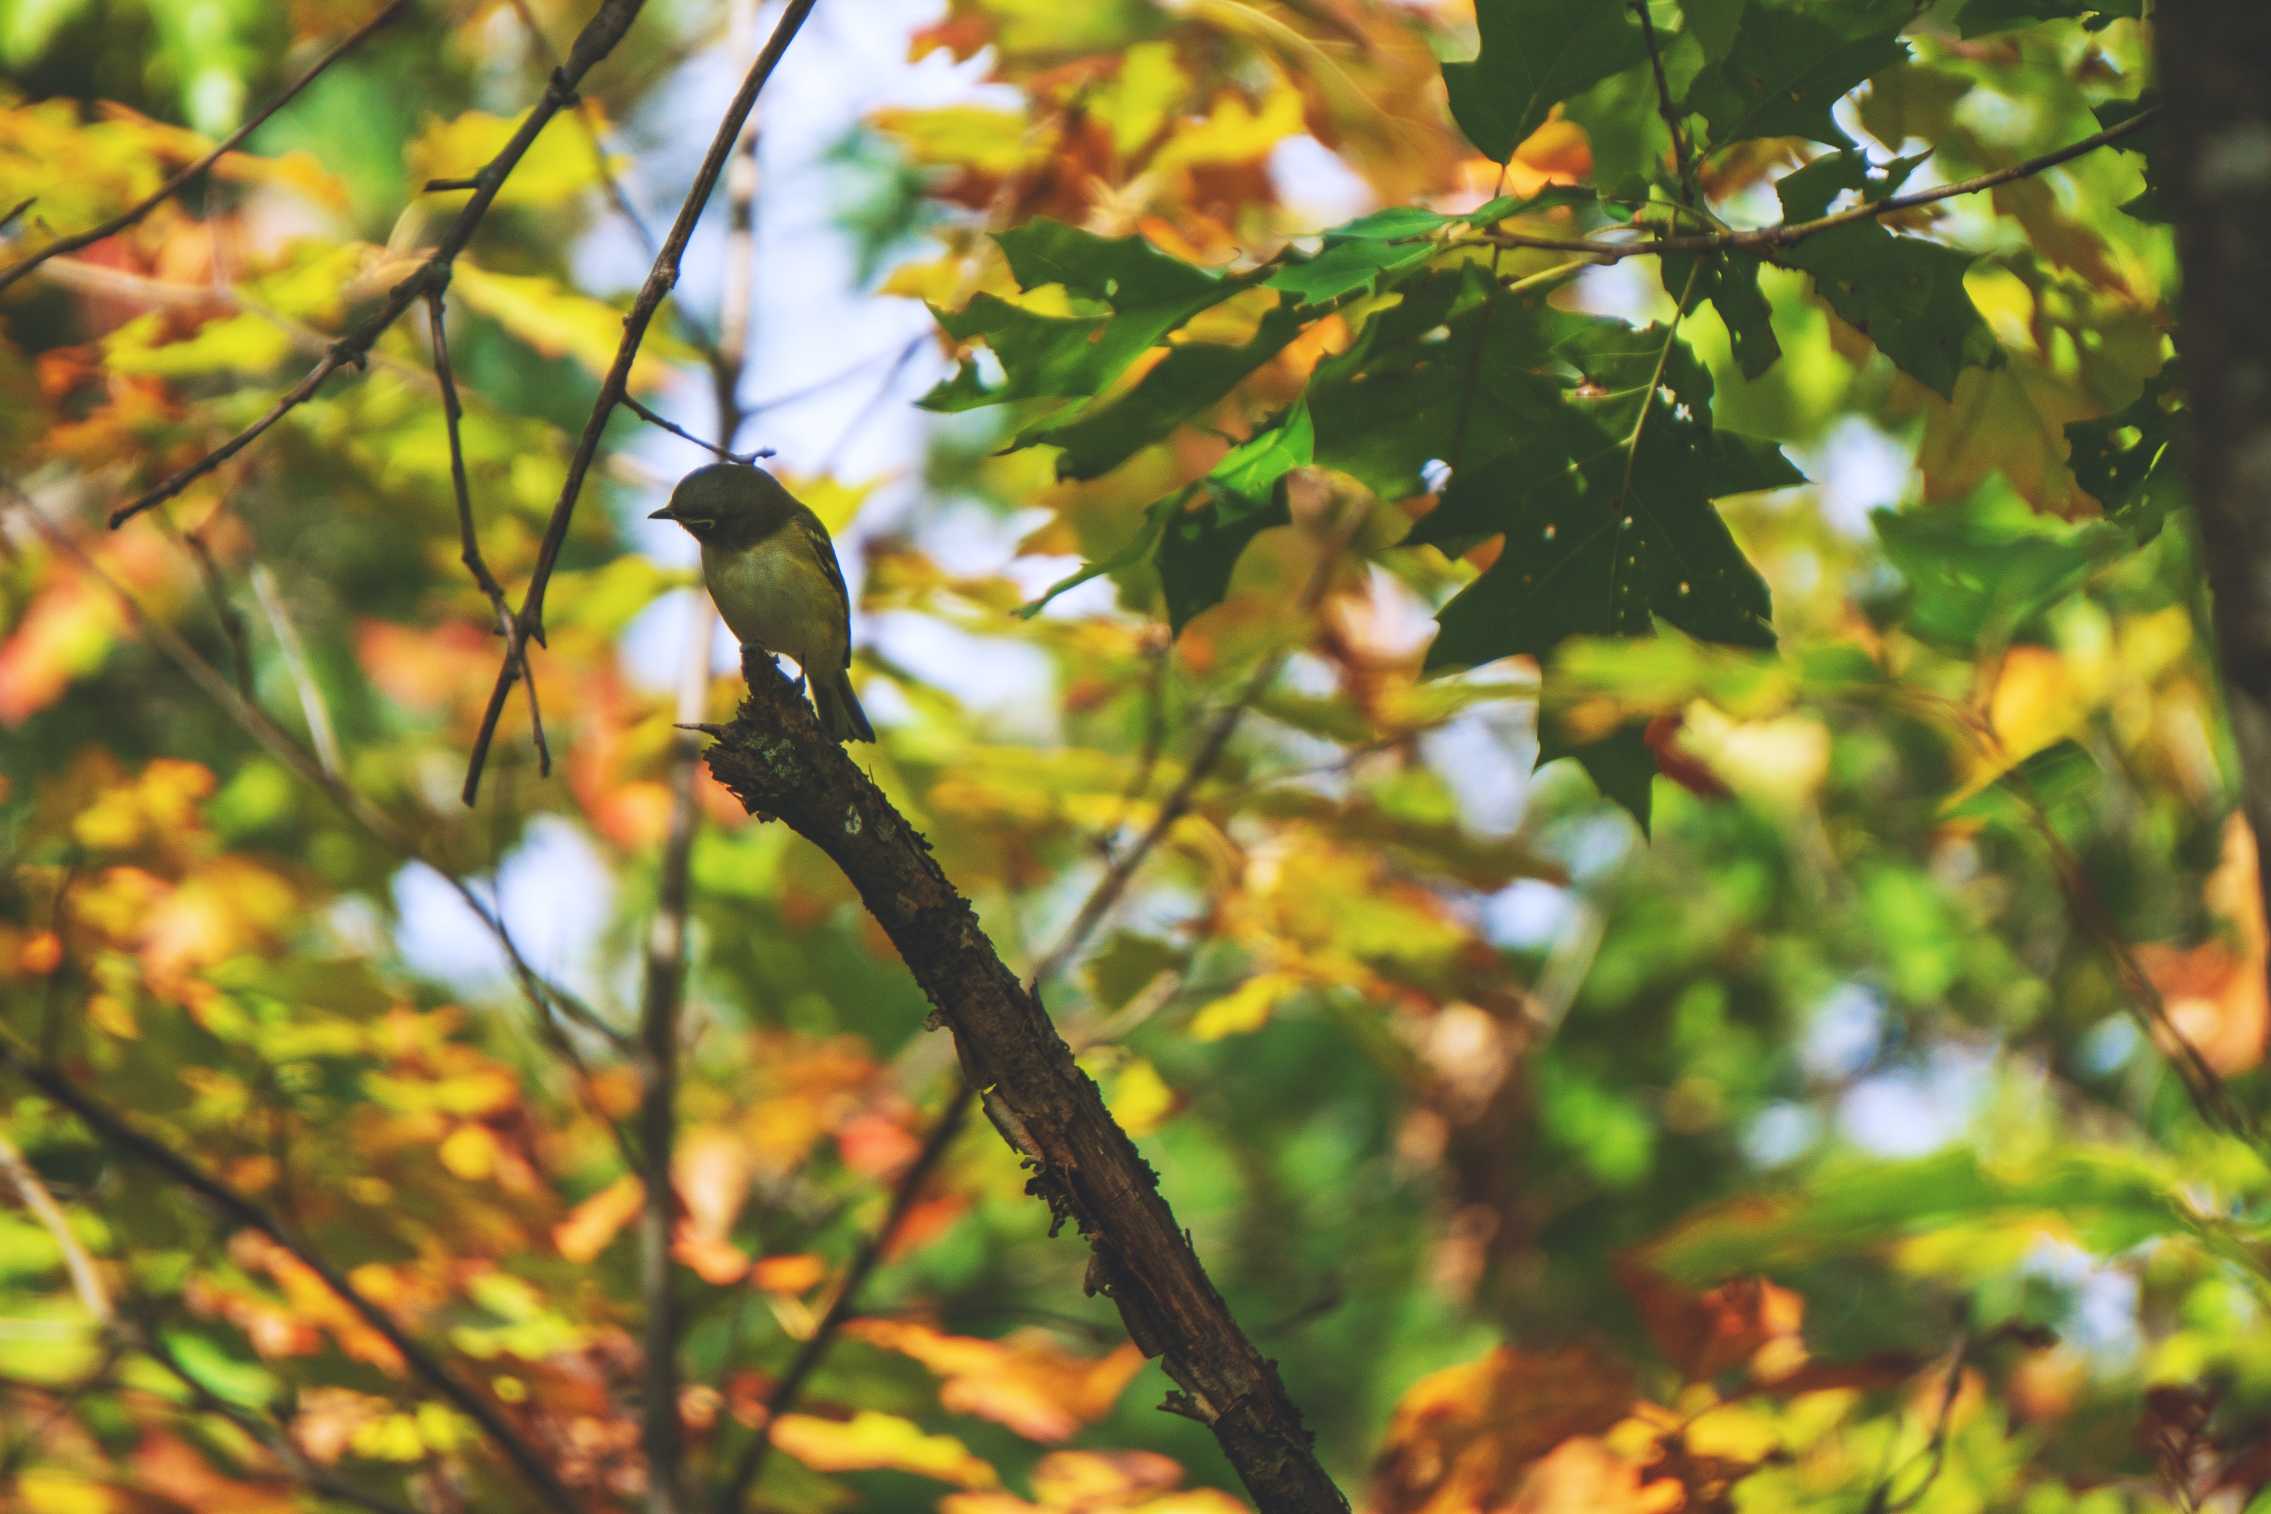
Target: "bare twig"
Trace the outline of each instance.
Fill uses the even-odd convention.
[[[677,1355],[682,1325],[672,1254],[679,1209],[672,1175],[691,896],[691,856],[701,819],[697,746],[690,732],[675,732],[666,758],[673,804],[660,863],[656,906],[647,935],[640,1011],[641,1075],[640,1132],[647,1168],[640,1227],[644,1313],[644,1395],[642,1439],[648,1470],[648,1507],[652,1514],[680,1514],[692,1506],[686,1490]],[[729,453],[744,420],[738,401],[753,294],[757,129],[745,111],[727,174],[727,216],[721,301],[715,342],[704,349],[712,382],[719,455],[744,463],[756,458]],[[680,723],[699,721],[707,704],[713,619],[710,606],[697,597],[685,632],[676,708]],[[737,59],[752,50],[760,0],[744,0],[732,9],[732,47]],[[683,437],[699,441],[624,393],[636,413]]]
[[[170,520],[165,522],[170,535],[174,534],[192,559],[205,594],[230,651],[232,669],[238,687],[250,697],[252,685],[251,655],[243,616],[230,601],[225,578],[204,534],[212,520],[210,516],[205,523],[191,531],[175,531]]]
[[[454,260],[470,241],[505,182],[554,115],[574,101],[579,80],[618,44],[645,0],[605,0],[577,37],[568,59],[509,140],[470,182],[473,194],[426,261],[389,291],[373,312],[327,349],[316,365],[261,418],[188,466],[111,512],[113,528],[182,491],[238,453],[314,394],[342,367],[362,365],[381,335],[429,290],[446,286]]]
[[[37,196],[26,196],[0,215],[0,232],[3,232],[36,203]]]
[[[481,551],[470,496],[469,478],[461,441],[462,408],[447,345],[445,295],[437,287],[426,292],[434,373],[441,395],[461,544],[461,561],[489,602],[497,633],[506,639],[508,659],[524,659],[525,647],[517,637],[505,591],[487,565]],[[534,677],[524,677],[534,745],[541,775],[549,776],[551,763]]]
[[[285,1225],[248,1198],[131,1123],[53,1067],[25,1057],[11,1040],[0,1039],[0,1065],[75,1114],[111,1151],[156,1171],[203,1203],[225,1222],[266,1237],[311,1271],[338,1300],[393,1348],[412,1373],[480,1427],[550,1510],[572,1511],[579,1502],[532,1446],[507,1420],[501,1407],[486,1394],[464,1382],[395,1319]]]
[[[62,1255],[67,1272],[82,1305],[96,1321],[107,1325],[114,1316],[113,1305],[93,1259],[72,1229],[67,1215],[37,1173],[12,1143],[0,1135],[0,1176],[6,1177],[32,1215],[48,1233]]]
[[[657,249],[653,234],[630,199],[614,170],[590,102],[579,100],[574,114],[587,140],[597,173],[611,205],[632,229],[651,258]],[[562,61],[526,0],[510,0],[513,9],[549,66],[557,70]]]
[[[1609,263],[1637,256],[1746,250],[1771,252],[1840,226],[1871,220],[2027,178],[2125,138],[2157,119],[2161,107],[2149,107],[2112,127],[2024,162],[1933,188],[1856,205],[1814,219],[1758,228],[1612,242],[1589,238],[1554,238],[1490,229],[1479,232],[1477,239],[1504,247],[1583,253]]]
[[[345,773],[344,759],[321,687],[317,682],[303,642],[273,573],[264,562],[255,561],[248,574],[256,602],[260,605],[292,679],[314,751],[326,771],[338,779]]]
[[[1685,198],[1692,202],[1696,195],[1687,148],[1665,71],[1659,46],[1647,0],[1631,0],[1631,7],[1638,18],[1644,42],[1652,68],[1658,100],[1659,113],[1669,133],[1676,171]]]
[[[630,369],[654,315],[676,284],[685,248],[758,97],[814,7],[816,0],[789,0],[774,31],[752,65],[711,140],[703,162],[643,286],[625,320],[625,330],[575,452],[540,546],[531,580],[514,621],[522,636],[543,645],[543,595],[566,537],[583,482],[595,456],[611,413],[627,391]],[[477,795],[480,776],[505,700],[519,671],[509,655],[495,682],[469,757],[464,799],[470,805]]]
[[[726,445],[704,439],[662,415],[627,393],[621,398],[621,403],[642,419],[724,460],[745,465],[775,455],[773,448],[761,448],[746,452],[730,451]]]
[[[127,210],[87,230],[58,239],[0,272],[0,292],[5,290],[49,258],[83,248],[131,227],[168,199],[190,186],[338,61],[408,9],[408,0],[391,0],[380,11],[321,55],[309,68],[204,156]],[[28,199],[0,220],[0,229],[32,202]]]

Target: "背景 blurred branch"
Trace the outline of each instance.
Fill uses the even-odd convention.
[[[58,238],[0,272],[0,291],[4,291],[51,258],[90,246],[138,223],[154,209],[204,176],[212,167],[337,62],[407,10],[410,0],[393,0],[321,55],[311,66],[201,158],[163,183],[140,202],[89,229]],[[0,219],[0,230],[33,201],[27,200]]]
[[[315,366],[259,419],[185,467],[112,512],[109,522],[114,528],[178,493],[228,460],[309,399],[342,367],[362,365],[381,335],[416,302],[448,285],[455,259],[469,243],[505,183],[549,121],[575,101],[577,84],[622,40],[645,0],[605,0],[576,38],[568,58],[504,146],[479,172],[461,184],[473,194],[424,263],[389,290],[373,311],[327,349]]]

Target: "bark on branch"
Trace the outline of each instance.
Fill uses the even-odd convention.
[[[1273,1363],[1261,1356],[1233,1318],[1132,1142],[1118,1126],[1041,1005],[1006,965],[919,835],[837,744],[824,737],[809,707],[776,667],[759,657],[747,663],[751,695],[706,754],[711,770],[753,814],[776,817],[821,848],[852,882],[955,1038],[958,1054],[994,1125],[1033,1170],[1027,1189],[1050,1206],[1054,1225],[1075,1224],[1092,1246],[1089,1287],[1113,1298],[1134,1341],[1180,1385],[1165,1407],[1207,1423],[1261,1511],[1341,1514],[1348,1506],[1320,1463]]]

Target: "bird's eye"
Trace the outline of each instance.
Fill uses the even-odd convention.
[[[690,517],[682,517],[681,522],[688,531],[699,539],[706,538],[714,526],[714,521],[708,518]]]

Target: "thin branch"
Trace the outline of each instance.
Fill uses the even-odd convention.
[[[346,817],[401,858],[422,862],[443,879],[503,950],[517,985],[535,1012],[535,1020],[557,1049],[574,1060],[573,1044],[558,1036],[554,1016],[567,1018],[600,1036],[619,1053],[628,1049],[630,1039],[565,989],[540,975],[521,953],[505,923],[464,879],[432,857],[414,833],[324,768],[320,760],[238,690],[172,628],[148,612],[135,595],[105,572],[72,538],[10,484],[22,512],[50,547],[72,557],[79,567],[110,594],[142,636],[179,669],[274,759],[331,799]]]
[[[62,1255],[74,1289],[83,1306],[96,1321],[107,1325],[114,1317],[113,1305],[93,1259],[70,1226],[69,1217],[30,1164],[5,1136],[0,1136],[0,1176],[5,1176],[32,1215],[48,1233]]]
[[[1503,247],[1582,253],[1610,263],[1637,256],[1746,250],[1769,251],[1793,245],[1821,232],[1974,193],[2033,176],[2129,136],[2158,118],[2160,106],[2146,108],[2120,123],[2064,147],[2017,164],[1925,190],[1857,205],[1810,220],[1759,228],[1613,242],[1589,238],[1552,238],[1491,229],[1478,232],[1478,239]]]
[[[193,1373],[149,1323],[139,1321],[135,1340],[141,1352],[181,1385],[199,1409],[225,1419],[267,1448],[288,1474],[308,1489],[330,1499],[359,1507],[373,1514],[412,1514],[404,1505],[363,1489],[313,1459],[298,1447],[280,1427],[223,1398]]]
[[[673,1177],[681,1035],[692,897],[691,856],[700,825],[698,752],[690,733],[674,732],[666,758],[672,803],[644,956],[640,1017],[640,1137],[647,1168],[639,1226],[644,1314],[642,1444],[647,1465],[649,1514],[682,1514],[693,1506],[686,1490],[678,1353],[683,1324],[672,1249],[680,1212]],[[754,232],[757,188],[757,127],[744,111],[727,176],[723,283],[716,340],[706,348],[721,455],[742,463],[756,460],[728,453],[744,421],[738,402],[754,288]],[[697,598],[685,633],[677,695],[678,721],[698,721],[707,703],[714,622],[710,606]],[[731,12],[732,53],[737,59],[751,52],[761,0],[742,0]],[[685,438],[698,440],[633,400],[626,390],[623,399],[641,416]]]
[[[37,196],[27,196],[0,215],[0,232],[4,232],[20,217],[37,202]]]
[[[585,136],[594,161],[594,165],[611,205],[632,229],[651,259],[657,246],[651,231],[632,202],[614,171],[596,119],[588,101],[578,100],[575,117]],[[557,70],[562,60],[526,0],[510,0],[512,7],[549,67]]]
[[[565,539],[583,483],[612,412],[627,391],[630,369],[654,315],[676,284],[685,248],[758,97],[816,4],[816,0],[789,0],[774,31],[752,65],[712,137],[709,148],[664,243],[625,321],[624,333],[572,459],[541,543],[528,587],[515,622],[522,636],[544,645],[543,596]],[[518,671],[509,655],[495,682],[470,754],[463,798],[471,805],[502,708]]]
[[[746,452],[733,452],[725,445],[704,439],[665,417],[627,393],[621,397],[621,403],[642,419],[726,461],[747,465],[775,455],[774,448],[762,448]]]
[[[454,260],[470,241],[506,181],[552,117],[575,100],[575,90],[582,77],[618,44],[643,5],[645,0],[605,0],[577,37],[566,64],[555,72],[546,91],[498,153],[471,179],[472,195],[426,261],[389,291],[373,312],[327,349],[315,366],[260,419],[185,468],[113,511],[109,521],[113,528],[185,489],[239,452],[314,394],[343,366],[361,366],[382,334],[429,290],[446,287]]]
[[[716,1495],[713,1514],[740,1514],[763,1469],[772,1447],[772,1427],[794,1404],[844,1326],[856,1313],[857,1300],[875,1269],[896,1238],[914,1204],[978,1101],[969,1080],[960,1077],[946,1108],[934,1122],[916,1156],[898,1178],[884,1219],[861,1247],[842,1276],[823,1315],[766,1395],[759,1425]]]
[[[1691,201],[1695,198],[1695,188],[1687,148],[1666,74],[1649,6],[1649,0],[1631,0],[1631,7],[1638,17],[1644,43],[1652,68],[1660,115],[1669,133],[1677,176],[1685,197]]]
[[[113,1151],[153,1169],[195,1197],[229,1224],[261,1234],[303,1264],[361,1321],[389,1343],[412,1372],[481,1428],[549,1509],[565,1511],[579,1508],[578,1501],[490,1397],[465,1383],[378,1304],[266,1210],[128,1121],[53,1067],[23,1057],[12,1041],[0,1039],[0,1065],[72,1112]]]
[[[248,574],[255,598],[268,622],[294,686],[313,750],[326,771],[337,779],[345,773],[345,762],[324,695],[316,679],[304,645],[275,578],[265,563],[255,560]]]
[[[517,638],[504,589],[487,565],[479,546],[461,437],[462,408],[447,345],[444,292],[437,287],[426,293],[434,373],[441,395],[461,544],[460,559],[490,604],[498,634],[506,639],[508,658],[525,658],[525,647]],[[552,766],[534,677],[523,677],[540,774],[548,776]]]
[[[166,522],[169,533],[174,534],[190,556],[224,639],[229,645],[233,672],[238,686],[250,698],[252,683],[251,655],[243,616],[229,600],[225,578],[204,534],[211,521],[210,517],[197,529],[175,533],[170,520]]]
[[[81,249],[135,225],[154,209],[204,176],[212,167],[337,62],[408,9],[409,0],[391,0],[380,11],[321,55],[317,61],[206,155],[170,179],[137,204],[95,227],[57,239],[0,273],[0,292],[5,290],[49,258]],[[28,200],[0,220],[0,229],[32,202]]]

